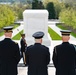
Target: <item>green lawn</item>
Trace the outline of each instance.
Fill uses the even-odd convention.
[[[53,39],[51,40],[61,40],[61,37],[54,31],[49,27],[48,28],[48,33],[49,33],[51,38]],[[20,40],[21,36],[20,37],[20,33],[23,33],[23,30],[11,39],[16,40]]]
[[[51,40],[61,40],[61,36],[60,36],[53,30],[49,27],[48,28],[48,33],[49,33],[51,38],[53,39]]]
[[[11,39],[14,40],[20,40],[21,36],[20,33],[23,33],[23,30],[20,32]]]
[[[67,30],[67,28],[62,26],[63,25],[57,24],[57,28],[58,27],[63,30]],[[76,33],[72,32],[71,31],[71,35],[75,37],[76,39]]]

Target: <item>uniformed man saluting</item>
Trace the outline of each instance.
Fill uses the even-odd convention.
[[[11,40],[12,33],[13,31],[12,32],[13,27],[5,27],[3,28],[4,30],[5,39],[0,42],[0,71],[1,75],[17,75],[17,65],[20,60],[20,55],[19,48],[18,44]]]
[[[74,46],[74,45],[69,43],[70,36],[69,36],[71,32],[70,30],[61,30],[62,38],[62,44],[58,45],[54,47],[53,55],[53,59],[52,57],[54,65],[56,69],[56,75],[75,75],[75,65],[76,61],[75,63],[76,59],[76,52]]]
[[[35,33],[34,32],[33,36],[35,39],[35,44],[28,47],[27,48],[27,49],[25,53],[26,58],[25,56],[26,60],[26,64],[28,65],[28,75],[48,75],[47,66],[48,65],[50,61],[50,57],[49,48],[43,45],[41,45],[42,41],[42,37],[44,36],[44,33],[40,31]]]

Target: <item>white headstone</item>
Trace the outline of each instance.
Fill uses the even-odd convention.
[[[41,44],[48,46],[50,46],[50,42],[51,43],[48,37],[48,11],[46,10],[25,10],[23,13],[24,27],[24,32],[26,36],[26,41],[28,45],[34,44],[34,38],[32,37],[33,33],[37,32],[38,31],[43,31],[45,34],[43,38],[43,43]]]

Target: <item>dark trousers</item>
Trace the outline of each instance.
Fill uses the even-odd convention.
[[[25,65],[25,52],[21,51],[21,58],[23,58],[23,62]]]

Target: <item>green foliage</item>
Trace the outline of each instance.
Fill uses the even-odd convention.
[[[49,15],[49,19],[55,19],[56,18],[54,5],[53,2],[49,2],[46,7],[47,11],[48,9]]]
[[[60,20],[66,24],[66,25],[71,26],[74,28],[72,29],[76,29],[76,24],[75,26],[76,22],[76,10],[75,10],[72,8],[66,8],[68,9],[63,9],[65,10],[61,11],[60,16]]]
[[[21,3],[17,4],[13,4],[12,7],[13,11],[15,11],[16,15],[16,20],[21,19],[23,19],[23,11],[30,8],[31,6],[28,4],[25,5]]]
[[[34,1],[33,3],[32,1],[32,9],[44,9],[43,3],[41,1],[35,0]]]
[[[45,7],[46,7],[49,2],[58,3],[60,1],[58,0],[42,0]]]
[[[23,12],[26,8],[27,9],[31,7],[29,4],[23,5],[21,2],[20,4],[16,4],[8,5],[0,5],[0,29],[5,26],[11,25],[15,22],[14,21],[21,19],[23,19]]]
[[[48,33],[49,33],[51,38],[53,39],[51,40],[61,40],[61,37],[53,30],[49,27],[48,28]]]
[[[59,19],[59,15],[60,13],[65,7],[64,3],[61,3],[58,2],[54,3],[56,15],[56,19]]]
[[[76,0],[63,0],[61,1],[67,4],[71,4],[71,5],[75,3],[76,3]]]
[[[51,2],[55,3],[54,4],[55,14],[55,18],[58,19],[59,17],[59,15],[62,9],[63,10],[65,8],[65,4],[64,3],[60,3],[59,0],[43,0],[43,3],[46,9],[47,4]]]
[[[32,3],[32,9],[38,9],[38,0],[34,0]]]
[[[2,27],[10,25],[10,24],[14,23],[15,19],[15,14],[11,8],[7,5],[0,5],[0,28],[2,28]]]
[[[63,10],[60,12],[59,18],[63,23],[64,21],[65,25],[72,27],[74,29],[76,29],[76,24],[75,26],[76,22],[76,0],[63,0],[63,1],[65,4],[65,9],[61,9]]]
[[[18,13],[18,19],[23,19],[23,10],[21,8]]]

